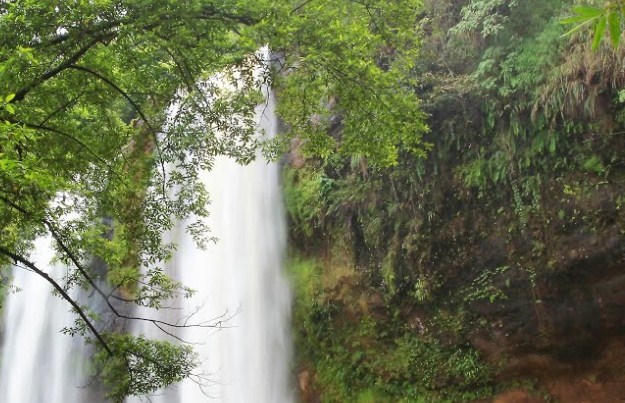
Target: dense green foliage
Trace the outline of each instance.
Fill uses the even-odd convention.
[[[77,326],[68,332],[87,334],[100,351],[99,370],[111,387],[111,396],[118,401],[126,394],[144,393],[188,376],[193,357],[187,349],[124,336],[101,334],[99,329],[111,327],[69,296],[73,286],[96,291],[119,320],[133,320],[114,305],[132,303],[155,308],[168,299],[193,292],[166,276],[162,263],[170,258],[175,245],[168,244],[163,235],[178,220],[191,219],[188,229],[201,245],[210,239],[201,219],[207,214],[208,196],[199,179],[199,171],[211,167],[215,155],[227,155],[243,163],[251,160],[259,143],[254,134],[254,108],[259,101],[259,83],[281,81],[284,120],[314,154],[366,155],[382,167],[395,163],[400,145],[421,154],[420,136],[424,128],[416,95],[410,90],[408,74],[416,40],[414,24],[418,3],[411,0],[393,2],[311,1],[102,0],[62,2],[25,0],[0,2],[0,264],[28,268],[45,277],[79,314]],[[53,238],[61,260],[71,269],[59,285],[28,259],[33,240],[46,233]],[[343,115],[344,127],[341,138],[324,133],[328,123],[323,113],[332,97],[333,112]],[[257,50],[266,44],[277,53],[276,71],[259,72]],[[381,142],[372,147],[370,135],[379,136]],[[157,324],[171,331],[171,324]],[[97,286],[104,278],[108,286]]]
[[[414,27],[416,12],[420,9],[421,0],[408,0],[401,2],[361,2],[324,0],[312,2],[308,11],[297,16],[297,25],[281,27],[277,33],[282,43],[308,56],[298,59],[297,65],[276,84],[281,88],[280,115],[293,125],[292,134],[307,140],[304,147],[307,152],[327,158],[331,155],[362,156],[381,166],[395,165],[399,149],[408,150],[418,155],[424,154],[420,136],[425,129],[417,98],[412,90],[413,77],[410,73],[415,59],[417,38]],[[336,130],[337,115],[341,115],[339,137]],[[318,42],[324,44],[321,51],[313,50]]]
[[[379,373],[390,374],[399,361],[381,358],[382,366],[374,370],[365,360],[349,366],[358,350],[375,357],[384,357],[406,343],[433,367],[444,368],[446,360],[458,353],[468,362],[472,356],[481,375],[460,381],[444,369],[435,389],[418,367],[411,367],[402,374],[410,381],[386,395],[392,401],[418,401],[411,390],[422,396],[436,392],[431,399],[471,400],[460,394],[464,386],[477,394],[494,390],[514,378],[489,377],[507,362],[505,355],[493,353],[483,346],[500,345],[509,353],[535,351],[565,340],[557,323],[576,320],[559,318],[562,300],[581,298],[583,282],[594,275],[587,268],[595,261],[602,262],[601,270],[616,270],[608,257],[593,257],[589,250],[602,248],[625,234],[625,217],[622,212],[623,144],[623,51],[607,42],[593,43],[594,30],[583,28],[568,34],[563,22],[575,1],[545,0],[428,0],[421,18],[422,50],[413,62],[414,90],[420,96],[430,130],[422,139],[433,146],[425,159],[401,151],[393,167],[373,166],[364,158],[308,159],[302,168],[286,168],[285,181],[294,245],[299,254],[318,257],[343,255],[332,246],[338,244],[349,250],[351,273],[343,276],[354,284],[338,280],[320,285],[322,298],[310,307],[297,300],[296,323],[300,328],[296,348],[301,350],[299,365],[313,374],[322,401],[358,401],[358,393],[368,393],[371,386],[386,394],[400,382],[392,377],[374,377]],[[367,311],[344,311],[362,297],[368,304],[381,305],[373,318],[375,330],[359,338],[373,314]],[[323,270],[345,273],[334,264],[323,260]],[[321,351],[310,351],[317,338],[323,340]],[[340,374],[371,370],[350,378]],[[585,328],[580,339],[594,333]],[[380,338],[389,328],[397,332]],[[314,333],[318,328],[329,329],[322,334]],[[357,383],[364,376],[372,382]]]
[[[287,133],[265,149],[274,152],[293,140],[292,154],[305,165],[284,174],[294,245],[301,255],[334,255],[321,264],[304,261],[293,266],[299,293],[295,313],[300,365],[311,370],[325,401],[463,400],[495,391],[496,359],[488,361],[470,342],[482,332],[492,335],[513,328],[538,329],[537,345],[551,337],[546,308],[553,276],[566,275],[571,258],[560,251],[571,233],[607,245],[625,234],[622,204],[624,100],[623,50],[601,40],[607,31],[613,44],[619,44],[622,11],[616,2],[573,8],[574,16],[566,19],[574,0],[428,0],[366,1],[170,0],[142,1],[104,0],[66,2],[0,0],[0,264],[27,268],[49,280],[79,315],[76,326],[67,332],[87,335],[98,348],[96,363],[113,399],[148,392],[191,375],[195,355],[187,348],[99,330],[111,327],[69,296],[68,290],[77,286],[98,293],[119,321],[133,320],[114,305],[131,303],[153,307],[193,291],[167,277],[161,268],[175,248],[162,236],[177,220],[194,219],[188,228],[200,245],[211,239],[202,224],[209,198],[199,179],[199,170],[211,167],[215,155],[228,155],[245,164],[260,145],[254,134],[254,113],[261,81],[275,84]],[[45,234],[52,236],[60,258],[70,269],[63,283],[56,283],[28,259],[33,240]],[[258,49],[266,44],[276,52],[272,68],[258,74]],[[569,33],[562,23],[587,24]]]
[[[325,266],[313,260],[294,259],[290,264],[289,270],[296,290],[296,298],[294,315],[298,365],[314,362],[315,387],[324,402],[405,402],[464,401],[487,395],[491,392],[492,369],[480,361],[478,354],[473,350],[461,345],[445,346],[439,341],[418,331],[421,324],[404,322],[397,307],[389,306],[390,313],[378,306],[374,306],[366,295],[366,288],[358,284],[354,278],[344,277],[335,284],[337,288],[329,287],[331,271],[341,270],[336,262],[325,262]]]

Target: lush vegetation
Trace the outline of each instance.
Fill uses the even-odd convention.
[[[115,402],[128,395],[146,393],[191,375],[195,357],[189,348],[103,331],[124,328],[123,324],[111,326],[70,296],[70,288],[79,287],[99,294],[118,321],[134,321],[120,303],[156,307],[168,299],[193,292],[169,278],[161,268],[174,249],[162,236],[177,220],[198,218],[188,228],[200,245],[210,240],[200,218],[206,215],[208,196],[197,176],[200,170],[211,167],[215,155],[227,155],[243,163],[252,160],[259,141],[254,135],[254,108],[258,103],[260,82],[281,81],[284,118],[293,133],[306,140],[316,154],[364,155],[384,167],[396,162],[400,146],[421,154],[420,136],[424,128],[417,99],[407,82],[416,40],[414,21],[418,5],[410,0],[389,3],[382,1],[169,1],[102,0],[67,2],[27,1],[0,1],[0,229],[0,265],[31,270],[49,282],[77,313],[77,326],[67,332],[85,335],[98,348],[96,373],[102,376]],[[60,260],[68,266],[67,278],[58,283],[28,259],[33,240],[43,235],[53,238]],[[327,107],[331,101],[333,113],[341,113],[345,124],[341,139],[328,134]],[[266,45],[277,52],[276,69],[260,72],[258,49]],[[365,135],[368,131],[381,137],[374,148]],[[172,331],[174,323],[153,323],[166,331]],[[86,264],[92,260],[104,263],[106,272],[96,270],[103,264]],[[377,62],[385,48],[384,64]]]
[[[371,299],[368,287],[360,282],[348,262],[332,261],[321,262],[305,259],[293,259],[289,268],[297,294],[294,313],[295,335],[299,365],[314,363],[314,367],[303,371],[308,376],[314,370],[314,385],[309,385],[303,394],[305,402],[307,394],[318,394],[324,402],[405,402],[464,401],[491,395],[493,370],[481,361],[477,352],[468,346],[455,345],[451,347],[435,337],[422,332],[427,325],[414,318],[406,323],[401,305],[384,306],[383,295],[377,292]]]
[[[549,359],[562,360],[612,332],[601,333],[587,314],[591,283],[620,273],[616,243],[623,240],[625,217],[622,212],[623,144],[623,49],[619,45],[621,12],[610,5],[574,8],[574,1],[428,0],[420,17],[421,51],[412,64],[412,88],[420,97],[430,130],[422,138],[432,149],[423,159],[402,149],[394,166],[380,167],[363,155],[348,158],[316,158],[304,149],[292,149],[294,164],[286,169],[285,182],[295,260],[292,269],[299,280],[295,283],[300,296],[296,301],[295,318],[299,370],[311,378],[310,389],[324,401],[461,401],[474,399],[537,375],[531,370],[510,369],[522,354],[552,354]],[[601,16],[570,32],[589,9]],[[426,371],[437,367],[436,380]]]
[[[619,47],[623,14],[620,1],[579,7],[574,0],[425,0],[207,1],[142,1],[104,0],[62,2],[24,0],[0,2],[0,265],[28,269],[48,280],[75,311],[79,320],[69,332],[86,336],[97,348],[95,364],[113,399],[147,392],[189,376],[195,367],[192,349],[105,330],[112,328],[70,296],[70,288],[81,287],[99,295],[119,322],[133,321],[118,304],[157,307],[170,298],[193,293],[160,270],[175,248],[161,236],[178,220],[198,218],[187,227],[201,245],[210,239],[201,219],[207,212],[208,196],[199,179],[199,170],[211,167],[215,155],[228,155],[245,164],[259,146],[275,156],[289,147],[291,166],[284,171],[285,197],[290,217],[293,258],[290,267],[297,293],[294,319],[299,374],[308,373],[306,392],[329,402],[459,401],[484,397],[527,374],[510,372],[506,361],[520,351],[557,350],[559,356],[593,338],[597,330],[583,326],[589,316],[562,315],[559,302],[584,303],[597,292],[583,286],[615,273],[625,232],[623,211],[624,51]],[[263,81],[275,86],[287,132],[271,144],[257,144],[253,113]],[[57,283],[28,258],[34,239],[49,235],[68,269],[65,281]],[[259,73],[259,48],[266,45],[275,51],[271,66]],[[153,323],[168,332],[172,323]]]

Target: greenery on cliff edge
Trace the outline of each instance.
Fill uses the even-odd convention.
[[[623,47],[616,46],[614,22],[611,30],[597,19],[569,33],[585,10],[573,1],[549,0],[428,0],[420,17],[421,51],[414,61],[414,90],[420,97],[430,130],[422,139],[433,146],[425,159],[400,151],[396,165],[377,167],[364,156],[319,159],[294,146],[283,176],[290,221],[293,277],[296,289],[295,320],[297,368],[304,402],[470,401],[525,382],[535,382],[533,392],[549,401],[548,380],[577,368],[578,377],[601,372],[606,379],[617,379],[617,368],[594,369],[601,344],[623,331],[618,297],[609,279],[620,278],[625,222],[623,203],[625,108]],[[615,12],[621,26],[621,13],[598,5],[596,15]],[[597,28],[606,34],[596,42]],[[540,363],[522,360],[540,356]]]

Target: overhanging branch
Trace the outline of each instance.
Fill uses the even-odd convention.
[[[153,127],[147,117],[137,103],[129,96],[127,92],[122,89],[112,81],[101,74],[93,70],[86,67],[74,64],[67,67],[69,68],[84,72],[94,76],[112,88],[117,92],[132,105],[148,128],[153,139],[159,158],[160,165],[163,178],[163,190],[162,188],[163,195],[166,195],[166,190],[164,187],[166,176],[166,170],[162,152],[159,141],[157,132]]]
[[[16,91],[14,98],[9,101],[9,103],[14,103],[23,100],[30,91],[52,78],[56,76],[68,68],[75,63],[93,47],[105,39],[114,37],[114,34],[108,33],[108,35],[100,35],[93,38],[74,53],[63,62],[56,67],[46,72],[24,87]]]
[[[223,328],[220,321],[214,325],[212,320],[202,322],[195,324],[190,324],[186,323],[182,324],[172,323],[159,320],[121,314],[110,302],[110,295],[106,293],[99,287],[95,281],[89,274],[87,268],[84,267],[76,256],[65,243],[55,226],[48,220],[44,218],[40,218],[41,223],[51,234],[54,240],[76,268],[98,295],[100,295],[112,313],[117,317],[122,319],[149,322],[160,328],[159,324],[171,328]],[[32,218],[34,215],[13,201],[1,195],[0,200],[1,201],[25,215]]]
[[[72,306],[108,354],[109,356],[113,356],[113,352],[101,335],[90,320],[88,316],[76,301],[65,291],[63,287],[54,280],[50,275],[38,268],[35,264],[23,257],[12,252],[4,246],[0,245],[0,253],[12,259],[16,263],[21,263],[44,279],[53,286],[56,291]]]
[[[27,128],[45,131],[52,133],[58,134],[70,140],[78,145],[85,150],[88,154],[92,155],[95,159],[104,164],[114,176],[120,177],[109,164],[109,163],[92,150],[89,146],[82,141],[68,133],[64,131],[48,126],[41,124],[36,124],[13,119],[11,118],[5,120],[10,123],[13,124],[21,125]]]

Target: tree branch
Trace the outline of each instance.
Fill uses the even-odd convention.
[[[8,123],[22,125],[27,128],[41,130],[61,135],[66,138],[74,142],[84,149],[97,160],[105,165],[115,176],[120,177],[109,164],[108,162],[98,155],[88,146],[83,142],[70,134],[61,130],[48,126],[42,124],[38,124],[30,123],[8,118],[7,121]]]
[[[15,263],[19,262],[21,263],[44,279],[54,287],[57,292],[72,306],[88,327],[92,333],[103,347],[109,356],[113,356],[113,352],[101,335],[92,323],[87,315],[74,299],[70,297],[64,289],[53,279],[45,272],[41,270],[33,263],[23,257],[12,252],[0,244],[0,253],[12,259]]]
[[[15,96],[9,103],[14,103],[23,100],[29,92],[46,81],[56,76],[76,62],[90,49],[105,39],[114,37],[114,34],[109,33],[108,35],[100,35],[93,38],[63,62],[55,68],[47,71],[28,85],[16,91]]]
[[[299,10],[303,8],[314,0],[306,0],[291,10],[290,15],[294,14],[299,11]]]
[[[75,98],[71,99],[68,100],[46,116],[39,124],[41,125],[45,125],[48,121],[58,114],[76,104],[81,97],[87,92],[83,90]]]
[[[159,320],[126,315],[119,313],[110,301],[110,296],[100,288],[89,274],[87,269],[80,263],[78,259],[65,243],[62,239],[59,233],[51,222],[44,218],[41,218],[41,223],[50,233],[61,249],[75,266],[79,272],[91,286],[102,298],[105,302],[107,306],[115,316],[122,319],[151,322],[158,327],[161,325],[173,328],[189,328],[193,327],[204,328],[222,328],[223,326],[209,323],[212,321],[206,321],[195,324],[188,324],[186,323],[182,325]],[[0,200],[9,206],[32,218],[34,215],[8,198],[0,195]]]
[[[153,138],[155,148],[156,148],[163,178],[163,187],[162,192],[165,197],[167,191],[164,187],[166,176],[165,164],[163,158],[162,150],[161,150],[157,132],[150,123],[143,111],[133,99],[129,96],[127,92],[122,89],[110,80],[97,72],[86,67],[73,64],[67,67],[73,69],[91,74],[111,87],[132,105],[148,128]]]

